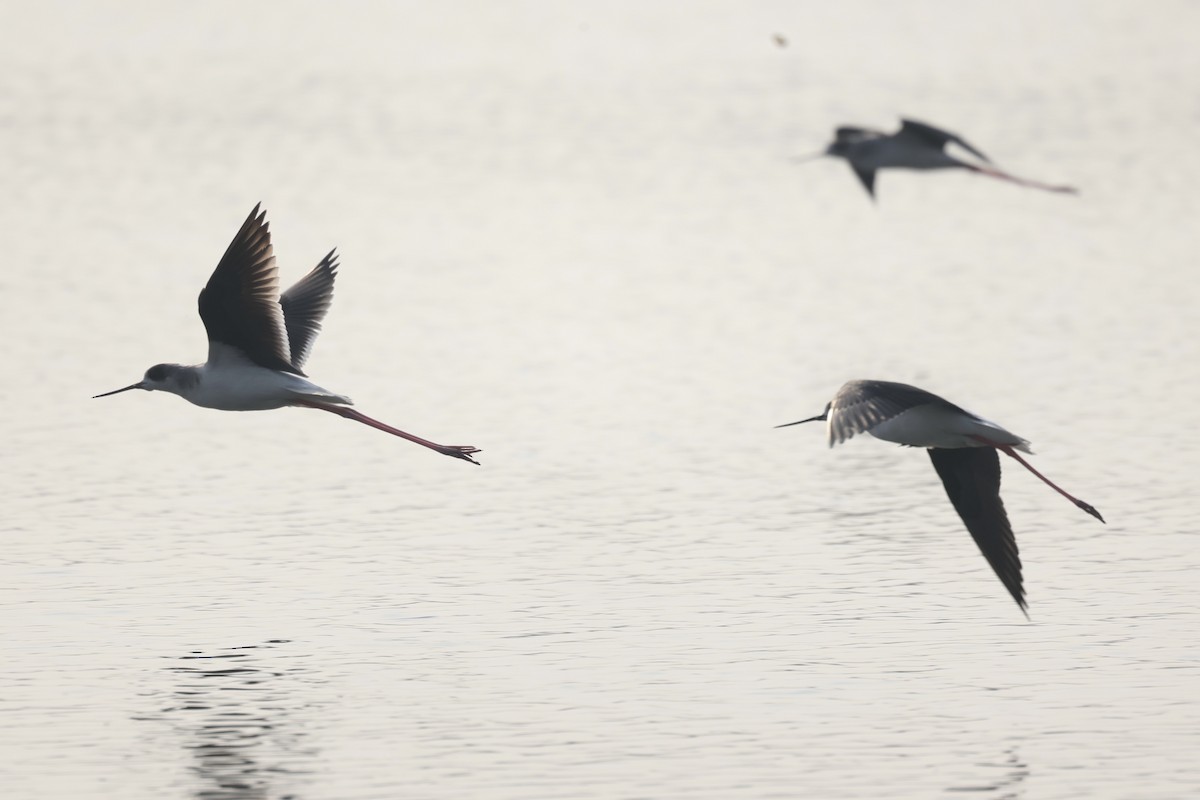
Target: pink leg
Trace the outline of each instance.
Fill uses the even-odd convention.
[[[1010,446],[992,441],[980,436],[974,436],[974,438],[999,450],[1018,461],[1036,476],[1075,505],[1104,523],[1105,521],[1099,512],[1091,505],[1074,497],[1048,479],[1025,460]]]
[[[451,446],[443,445],[418,437],[369,417],[352,408],[344,406],[324,403],[309,399],[295,401],[296,404],[329,412],[364,424],[423,446],[445,455],[466,460],[472,463],[479,464],[470,456],[475,453],[482,452],[477,448],[470,446]]]
[[[1019,185],[1059,193],[1077,194],[1079,190],[1070,186],[1045,184],[1040,182],[1019,178],[994,168],[978,166],[972,164],[967,167],[977,173],[1012,182]]]

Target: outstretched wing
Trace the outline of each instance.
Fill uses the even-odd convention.
[[[944,148],[946,144],[951,143],[957,144],[975,156],[986,162],[991,163],[989,158],[958,135],[921,122],[905,119],[897,136],[914,138],[935,146],[940,149]]]
[[[1001,473],[997,451],[990,447],[948,449],[932,448],[927,451],[954,507],[989,564],[1021,609],[1026,612],[1027,605],[1023,586],[1022,567],[1015,538],[999,493]]]
[[[847,383],[839,390],[832,403],[829,413],[828,433],[830,446],[844,442],[857,434],[866,432],[881,422],[891,419],[912,408],[923,405],[938,405],[943,408],[974,416],[970,413],[934,394],[906,384],[875,380],[855,380]]]
[[[312,271],[282,294],[279,299],[290,347],[290,362],[296,369],[302,368],[308,357],[316,337],[321,328],[321,323],[332,302],[333,287],[339,265],[336,250],[331,250]]]
[[[292,362],[279,296],[278,274],[265,211],[260,212],[260,203],[252,211],[228,247],[198,299],[199,313],[206,328],[210,344],[210,359],[219,354],[211,346],[215,343],[235,347],[261,367],[304,375]]]

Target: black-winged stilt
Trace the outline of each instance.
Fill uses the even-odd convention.
[[[779,426],[783,427],[815,421],[826,421],[830,447],[863,432],[883,440],[926,449],[953,505],[993,570],[1024,612],[1027,608],[1017,544],[999,493],[1000,467],[997,450],[1008,454],[1081,509],[1104,523],[1102,516],[1093,506],[1072,496],[1037,471],[1014,451],[1031,452],[1028,441],[991,422],[924,390],[906,384],[875,380],[848,381],[819,416]]]
[[[984,154],[957,135],[918,121],[902,120],[901,128],[897,132],[889,134],[874,130],[849,126],[838,127],[835,132],[835,139],[824,151],[800,160],[809,160],[825,156],[845,158],[871,197],[875,198],[875,178],[877,170],[887,168],[904,168],[918,170],[929,170],[947,168],[962,168],[977,173],[1009,181],[1019,185],[1061,193],[1077,193],[1076,189],[1069,186],[1055,185],[1019,178],[995,168]],[[980,164],[964,161],[945,152],[946,144],[956,144],[985,163]]]
[[[200,365],[158,364],[147,370],[141,382],[94,397],[103,397],[133,389],[171,392],[198,406],[222,410],[241,411],[273,409],[288,406],[311,407],[346,417],[453,457],[477,463],[471,455],[481,451],[473,446],[442,445],[399,430],[348,407],[351,400],[310,383],[302,369],[332,299],[333,284],[338,270],[337,256],[333,250],[307,275],[280,295],[278,272],[265,211],[259,213],[260,204],[253,209],[224,254],[199,297],[199,313],[207,331],[209,343],[208,361]]]

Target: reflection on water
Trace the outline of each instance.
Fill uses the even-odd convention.
[[[1006,752],[1006,758],[1000,762],[986,762],[976,764],[990,773],[999,772],[999,777],[987,779],[976,785],[958,785],[947,787],[946,792],[973,793],[985,793],[999,800],[1018,800],[1025,795],[1025,781],[1030,773],[1029,767],[1020,757],[1014,748]]]
[[[271,640],[259,645],[232,647],[214,652],[193,651],[168,668],[175,675],[176,685],[161,717],[181,734],[180,741],[195,762],[191,769],[199,779],[193,795],[198,800],[264,800],[269,797],[290,798],[296,796],[279,790],[277,784],[306,771],[295,766],[312,757],[314,751],[304,743],[304,734],[290,724],[289,715],[296,704],[288,699],[300,668],[280,665],[275,650],[289,643],[285,640]]]

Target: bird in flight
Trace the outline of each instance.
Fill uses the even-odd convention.
[[[134,389],[171,392],[198,406],[231,411],[265,410],[291,406],[313,408],[343,416],[447,455],[478,464],[472,456],[481,450],[471,446],[441,445],[387,425],[349,407],[352,400],[311,383],[302,370],[332,299],[333,285],[339,267],[337,254],[331,250],[313,270],[282,294],[266,214],[256,205],[230,244],[199,297],[199,313],[208,334],[208,361],[200,365],[158,364],[148,369],[141,381],[94,397],[103,397]]]
[[[1027,440],[932,393],[902,383],[874,380],[854,380],[843,385],[821,415],[776,427],[826,421],[830,447],[863,432],[883,440],[909,446],[926,448],[951,502],[991,567],[1023,612],[1027,613],[1021,563],[1015,538],[1000,496],[1000,466],[997,450],[1013,458],[1064,497],[1103,523],[1104,519],[1093,506],[1069,494],[1037,471],[1015,451],[1033,454]]]
[[[805,161],[826,156],[843,158],[848,162],[870,196],[875,199],[876,171],[887,168],[903,168],[921,170],[960,168],[1020,185],[1060,193],[1078,193],[1074,187],[1048,184],[1016,177],[993,166],[987,156],[956,134],[914,120],[902,120],[901,129],[891,134],[859,127],[843,126],[836,128],[834,141],[822,152],[798,160]],[[976,163],[963,160],[945,152],[948,144],[957,145],[983,163]]]

